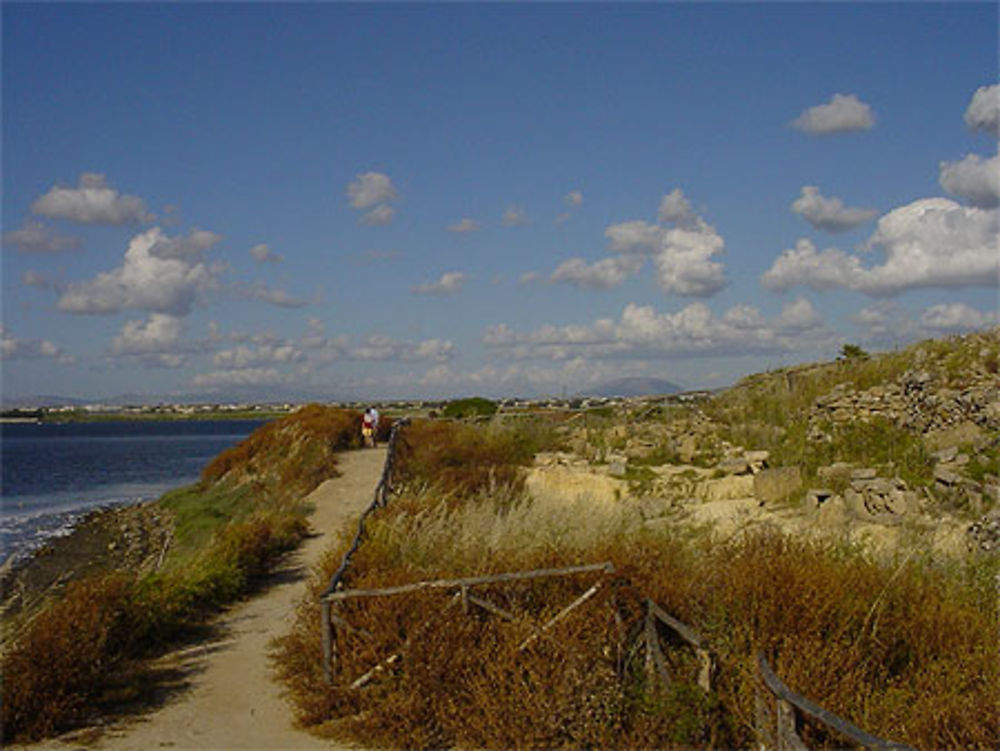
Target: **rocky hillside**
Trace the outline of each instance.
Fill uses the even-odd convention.
[[[590,487],[640,498],[645,510],[684,509],[698,514],[698,506],[713,502],[748,501],[803,512],[815,521],[840,526],[847,524],[892,526],[946,519],[966,530],[966,546],[983,550],[1000,549],[1000,328],[953,338],[923,342],[898,352],[869,356],[863,353],[828,363],[795,366],[749,377],[722,393],[688,405],[673,404],[666,400],[631,399],[612,417],[586,415],[568,425],[568,445],[574,458],[542,457],[541,467],[574,465],[581,471],[580,461],[591,466],[586,470],[618,479],[618,488],[609,491],[604,483],[590,482]],[[552,481],[534,480],[536,486],[552,486]]]

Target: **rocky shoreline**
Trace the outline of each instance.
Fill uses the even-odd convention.
[[[0,567],[0,619],[15,618],[31,610],[51,594],[61,591],[72,581],[98,573],[120,570],[139,571],[155,568],[160,565],[172,538],[172,524],[168,514],[155,500],[143,503],[91,511],[77,523],[69,534],[49,540],[31,555],[17,560],[9,559]]]

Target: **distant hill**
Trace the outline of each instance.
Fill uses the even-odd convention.
[[[648,377],[630,377],[613,380],[589,390],[581,395],[604,397],[633,397],[679,393],[685,389],[676,384],[663,379]]]

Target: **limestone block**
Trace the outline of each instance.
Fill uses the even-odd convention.
[[[765,469],[753,476],[753,495],[759,500],[766,502],[775,502],[789,497],[799,490],[802,485],[801,472],[797,466],[788,466]]]

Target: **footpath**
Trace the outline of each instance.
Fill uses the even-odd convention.
[[[114,723],[93,739],[75,733],[69,738],[51,740],[29,748],[65,751],[79,748],[139,751],[162,748],[208,751],[215,749],[323,749],[337,751],[337,746],[292,727],[292,710],[274,676],[269,651],[270,641],[289,631],[296,606],[303,597],[310,572],[332,542],[333,535],[345,525],[355,522],[363,510],[370,504],[385,461],[385,448],[346,452],[339,455],[341,476],[323,483],[306,500],[316,508],[309,520],[314,533],[283,565],[263,592],[227,610],[215,624],[218,637],[171,654],[168,659],[183,677],[184,688],[151,714]]]

